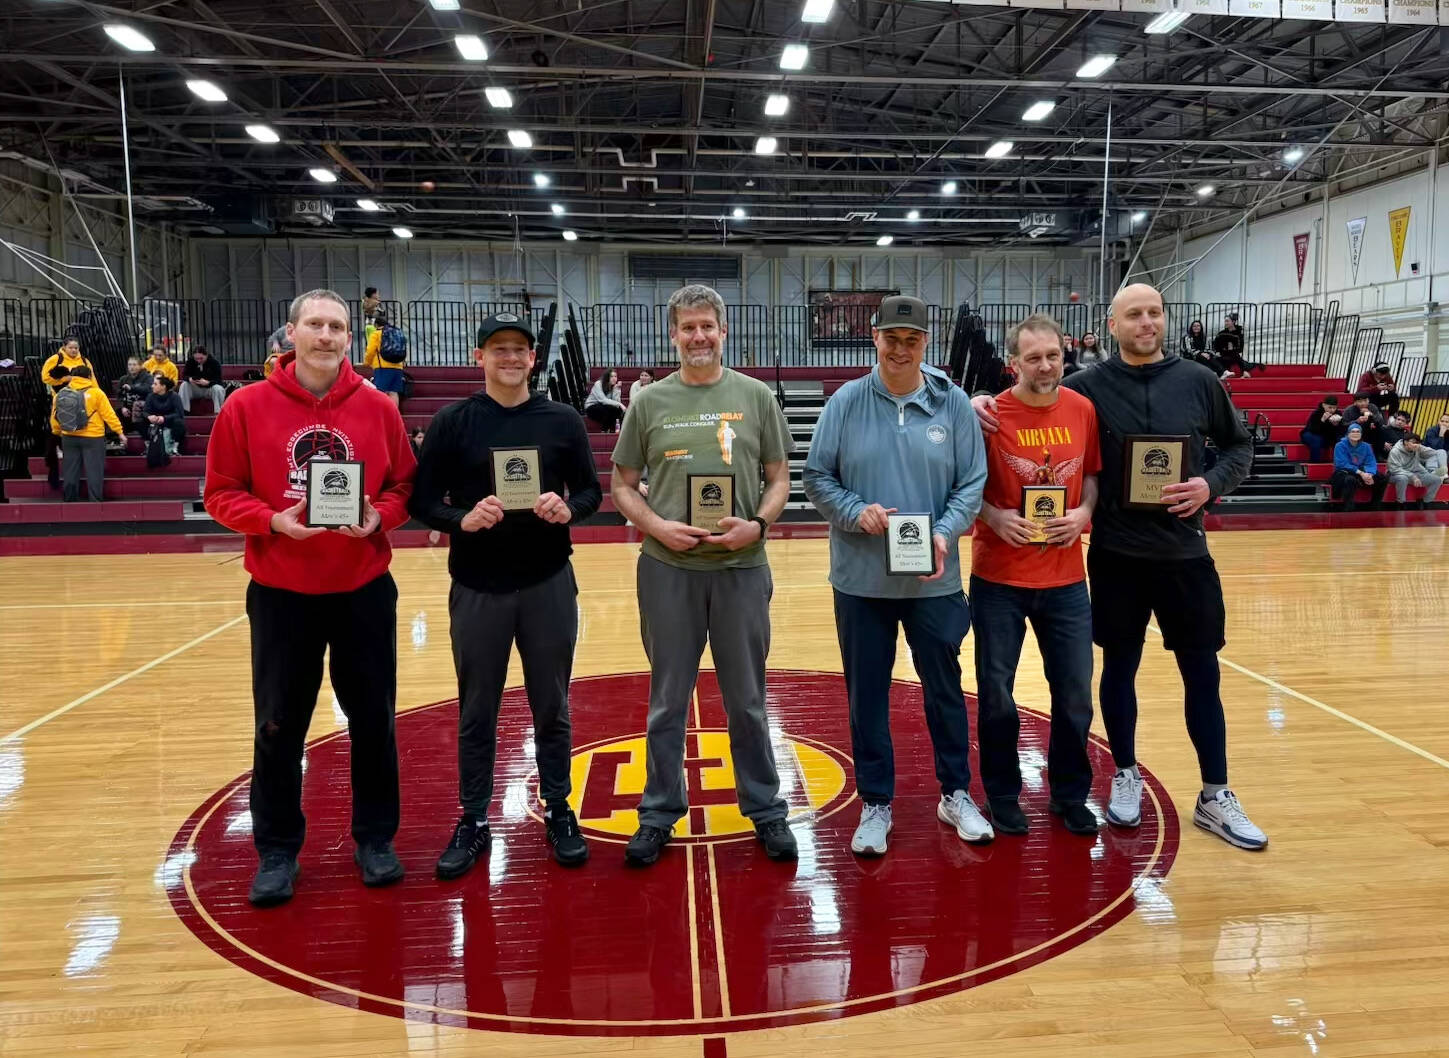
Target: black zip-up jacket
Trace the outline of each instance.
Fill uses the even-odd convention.
[[[194,358],[188,357],[183,365],[182,374],[183,381],[190,380],[203,380],[213,385],[221,384],[223,376],[221,364],[213,357],[208,356],[204,362],[198,363]]]
[[[461,528],[462,519],[481,499],[495,492],[490,448],[538,446],[543,490],[564,496],[572,513],[571,525],[596,512],[603,498],[584,422],[575,409],[537,394],[517,407],[505,408],[481,391],[445,408],[434,417],[426,433],[409,506],[410,514],[431,527],[451,534],[449,570],[454,579],[473,590],[496,593],[511,592],[539,583],[563,569],[572,551],[569,526],[545,522],[530,511],[509,511],[494,527],[469,533]]]
[[[1062,383],[1092,400],[1098,417],[1102,468],[1099,478],[1099,498],[1093,517],[1091,546],[1150,560],[1180,560],[1208,555],[1201,509],[1186,520],[1170,513],[1122,508],[1124,435],[1132,434],[1177,434],[1189,436],[1187,477],[1204,476],[1214,499],[1233,490],[1251,470],[1253,444],[1222,385],[1208,368],[1169,354],[1163,360],[1135,367],[1113,357],[1092,370],[1076,373]],[[1203,472],[1205,441],[1211,437],[1220,454],[1211,471]]]

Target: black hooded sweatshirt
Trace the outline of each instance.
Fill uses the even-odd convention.
[[[1166,512],[1122,508],[1124,437],[1129,434],[1189,435],[1187,477],[1203,476],[1213,499],[1232,491],[1251,470],[1253,444],[1223,386],[1209,369],[1175,355],[1167,355],[1163,360],[1132,367],[1119,358],[1110,358],[1094,370],[1075,373],[1062,384],[1090,398],[1098,416],[1102,464],[1099,499],[1093,517],[1091,545],[1146,560],[1181,560],[1208,555],[1202,509],[1185,519]],[[1220,455],[1212,470],[1203,472],[1205,443],[1211,437]]]

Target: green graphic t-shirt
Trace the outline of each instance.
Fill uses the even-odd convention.
[[[648,469],[649,507],[665,520],[687,522],[687,475],[692,474],[734,474],[735,517],[748,518],[755,516],[763,489],[761,465],[786,460],[793,447],[786,420],[770,388],[760,381],[725,368],[718,382],[700,386],[684,385],[677,372],[644,388],[630,404],[611,458],[614,464],[631,469]],[[762,541],[733,552],[720,545],[701,543],[687,552],[673,552],[652,537],[646,537],[642,549],[647,555],[680,568],[696,570],[759,566],[766,562]]]

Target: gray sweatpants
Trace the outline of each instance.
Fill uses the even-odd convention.
[[[571,565],[543,581],[515,592],[493,593],[477,591],[454,581],[449,598],[452,646],[459,688],[459,733],[458,742],[460,801],[464,811],[484,821],[493,796],[497,725],[512,646],[517,642],[534,729],[535,756],[540,778],[540,798],[547,804],[565,801],[571,792],[571,723],[568,708],[568,694],[577,630],[576,583]]]
[[[1422,473],[1414,474],[1401,472],[1391,473],[1389,479],[1395,490],[1398,503],[1406,503],[1407,491],[1412,483],[1412,479],[1417,476],[1425,487],[1424,502],[1431,503],[1435,501],[1439,491],[1445,480],[1444,476],[1431,474],[1426,471]]]
[[[708,639],[725,708],[740,812],[757,825],[787,816],[787,804],[779,795],[779,781],[765,708],[765,666],[770,644],[769,605],[774,586],[768,564],[752,568],[693,571],[680,569],[641,554],[636,578],[643,645],[651,665],[645,791],[638,810],[640,824],[669,828],[689,810],[684,764],[686,729],[702,653]]]
[[[79,485],[83,469],[90,502],[102,502],[103,496],[104,467],[106,456],[105,437],[63,436],[61,440],[63,501],[73,502],[79,499]]]

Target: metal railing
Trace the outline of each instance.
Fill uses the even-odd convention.
[[[1438,424],[1440,418],[1449,413],[1449,372],[1422,372],[1421,381],[1413,386],[1412,392],[1401,383],[1399,391],[1403,394],[1412,394],[1403,402],[1402,407],[1410,412],[1414,428],[1421,436]],[[1405,364],[1405,378],[1409,376],[1411,367]],[[1424,359],[1427,363],[1427,358],[1410,357],[1409,360]]]

